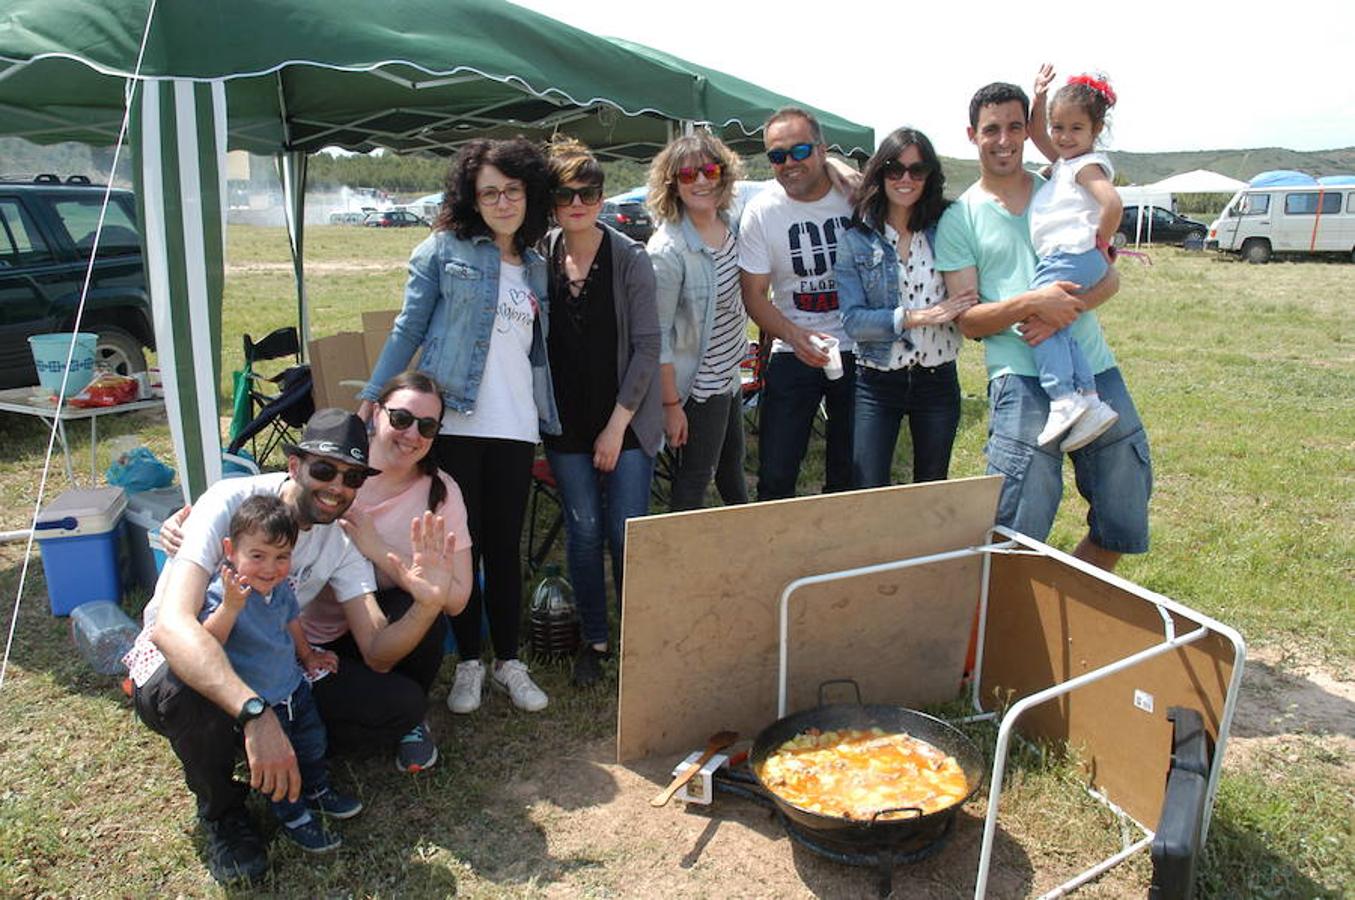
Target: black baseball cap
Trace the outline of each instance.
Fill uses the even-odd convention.
[[[357,416],[340,408],[324,408],[315,412],[306,424],[300,441],[296,444],[284,443],[283,448],[288,455],[307,455],[325,457],[365,470],[368,475],[378,475],[380,471],[368,465],[369,444],[366,424]]]

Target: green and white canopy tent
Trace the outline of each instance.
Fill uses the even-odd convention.
[[[11,0],[0,13],[0,132],[43,143],[74,141],[103,145],[117,143],[130,105],[126,139],[132,149],[157,343],[180,477],[190,499],[220,476],[218,397],[224,245],[224,155],[228,147],[276,156],[286,198],[302,330],[306,332],[302,217],[307,155],[325,147],[450,152],[471,137],[521,135],[544,138],[560,130],[579,137],[603,157],[648,158],[681,129],[704,123],[736,144],[756,134],[766,113],[790,99],[765,92],[733,117],[726,108],[707,108],[715,75],[590,34],[500,0],[334,0],[322,5],[309,0]],[[873,130],[823,113],[826,141],[846,154],[870,153]]]

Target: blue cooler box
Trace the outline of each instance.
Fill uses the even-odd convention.
[[[74,489],[64,492],[42,510],[37,521],[35,535],[40,547],[52,614],[65,617],[77,606],[90,601],[104,600],[119,604],[122,594],[119,560],[122,515],[126,505],[126,495],[119,486],[91,489]]]

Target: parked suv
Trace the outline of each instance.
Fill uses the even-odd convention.
[[[30,181],[0,181],[0,388],[21,387],[39,383],[27,338],[35,334],[72,330],[106,187],[74,175],[62,182],[56,175],[40,175]],[[125,190],[112,190],[87,296],[80,330],[99,334],[97,361],[121,375],[146,369],[144,348],[154,348],[151,306],[147,290],[133,193]]]
[[[1141,239],[1146,242],[1150,239],[1155,243],[1181,244],[1189,239],[1199,239],[1202,243],[1209,228],[1205,224],[1179,215],[1161,207],[1148,206],[1144,208],[1141,229]],[[1139,206],[1129,205],[1124,207],[1121,226],[1114,239],[1115,244],[1121,247],[1134,241],[1139,213]]]
[[[648,211],[642,202],[612,201],[608,200],[604,203],[598,219],[643,244],[648,240],[654,230]]]

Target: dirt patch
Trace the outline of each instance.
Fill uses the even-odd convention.
[[[1273,750],[1300,738],[1313,740],[1344,761],[1341,767],[1348,775],[1355,775],[1355,682],[1342,679],[1321,669],[1317,664],[1297,659],[1273,647],[1250,648],[1226,758],[1228,767],[1246,768],[1259,754]]]

